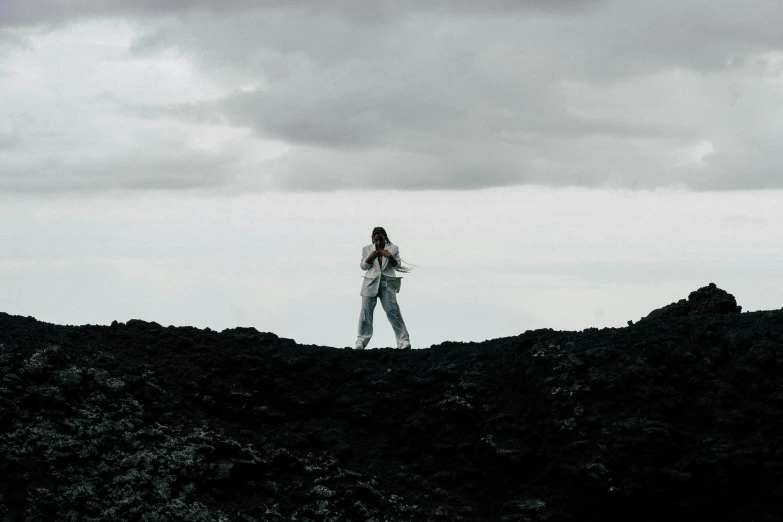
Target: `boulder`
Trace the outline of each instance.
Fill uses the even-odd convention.
[[[658,309],[652,311],[643,319],[647,319],[663,317],[677,317],[697,315],[723,314],[732,313],[740,313],[743,307],[737,305],[735,297],[724,290],[717,287],[714,282],[690,293],[687,300],[683,299]]]

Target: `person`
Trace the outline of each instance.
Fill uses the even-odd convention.
[[[401,314],[396,295],[400,290],[402,278],[397,276],[395,270],[405,273],[410,271],[410,268],[403,266],[398,247],[390,241],[383,227],[374,227],[371,237],[374,244],[363,247],[360,268],[365,271],[361,288],[362,304],[359,321],[358,332],[355,349],[364,349],[368,344],[373,334],[373,315],[378,297],[394,331],[398,349],[410,349],[411,345],[408,331]]]

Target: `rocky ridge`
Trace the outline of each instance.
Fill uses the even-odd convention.
[[[717,287],[714,282],[690,293],[687,300],[683,298],[677,302],[653,311],[643,319],[668,316],[671,317],[679,317],[691,315],[704,315],[717,314],[740,313],[743,307],[737,305],[735,297],[724,290]]]
[[[133,320],[108,326],[60,326],[0,313],[0,520],[49,521],[137,520],[142,521],[343,521],[782,520],[783,489],[783,310],[747,313],[654,314],[627,328],[587,329],[581,332],[539,330],[479,343],[444,343],[425,350],[400,351],[389,349],[355,351],[307,345],[249,328],[213,331]],[[710,286],[698,295],[723,296]]]

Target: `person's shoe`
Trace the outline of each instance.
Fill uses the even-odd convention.
[[[407,350],[411,349],[411,347],[410,343],[403,343],[396,348],[402,350]]]
[[[360,342],[357,342],[354,347],[354,349],[359,350],[363,350],[365,349],[364,345]]]

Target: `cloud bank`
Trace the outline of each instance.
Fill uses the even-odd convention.
[[[167,2],[49,2],[32,9],[29,2],[11,0],[0,6],[0,95],[16,102],[0,111],[0,188],[12,191],[190,188],[228,191],[373,189],[473,189],[524,184],[645,189],[674,185],[696,190],[723,190],[781,188],[783,155],[776,141],[783,127],[783,32],[783,12],[774,1],[657,2],[628,1],[542,2],[393,2]]]

